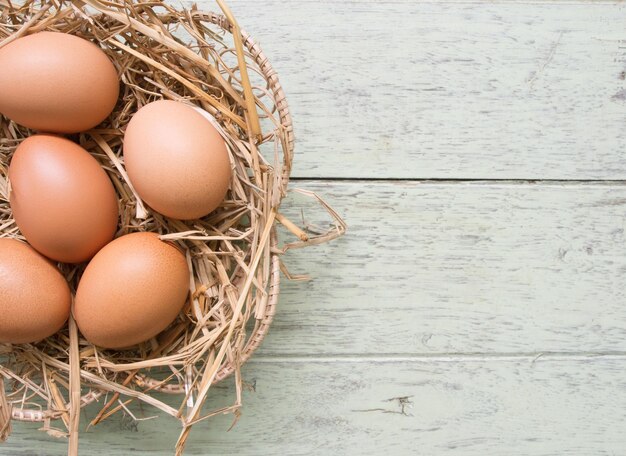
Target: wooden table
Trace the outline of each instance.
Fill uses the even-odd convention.
[[[350,228],[347,237],[328,245],[289,253],[283,260],[293,273],[310,272],[314,281],[284,283],[278,316],[261,351],[243,370],[249,386],[239,424],[229,432],[232,416],[198,424],[188,444],[188,455],[626,455],[626,5],[620,2],[542,1],[517,2],[325,1],[232,0],[231,6],[243,27],[257,37],[282,78],[294,114],[298,144],[293,186],[320,192],[345,218]],[[111,421],[81,434],[81,455],[169,455],[180,430],[176,421],[165,417],[134,423],[128,419]],[[16,424],[12,438],[0,448],[2,455],[64,455],[67,444],[35,431],[36,425]],[[328,220],[305,200],[294,196],[285,203],[285,211],[298,221],[302,208],[308,223]],[[214,390],[213,406],[232,399],[232,389],[222,384]],[[213,3],[202,1],[201,8],[216,9]],[[96,410],[87,409],[85,422]]]

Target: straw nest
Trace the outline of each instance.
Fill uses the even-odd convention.
[[[0,371],[6,387],[0,389],[0,441],[10,434],[11,420],[43,421],[43,429],[56,436],[68,436],[70,454],[77,454],[80,407],[98,400],[100,411],[90,424],[95,424],[125,408],[129,401],[143,401],[178,419],[182,424],[176,452],[181,453],[192,425],[215,414],[233,412],[237,418],[241,404],[242,381],[239,369],[261,343],[272,321],[277,301],[281,263],[278,256],[287,249],[320,243],[341,235],[346,227],[335,213],[317,197],[335,221],[326,232],[310,234],[300,229],[279,212],[279,205],[286,193],[292,162],[294,141],[290,114],[278,78],[258,45],[239,27],[225,4],[217,0],[223,15],[195,9],[178,10],[161,1],[119,2],[42,0],[13,3],[9,0],[0,0],[0,48],[21,36],[45,30],[70,33],[98,43],[114,63],[120,75],[121,93],[117,106],[109,118],[97,128],[72,137],[97,158],[110,177],[118,193],[121,217],[117,236],[138,231],[152,231],[184,247],[191,272],[189,301],[175,322],[159,336],[129,351],[102,350],[82,339],[71,316],[66,329],[38,344],[0,345]],[[204,219],[187,222],[172,220],[151,211],[135,195],[124,171],[121,149],[124,129],[133,113],[144,104],[162,98],[178,100],[200,106],[214,116],[229,147],[233,169],[232,185],[222,206]],[[0,116],[0,236],[23,239],[13,220],[8,202],[7,168],[16,146],[32,132]],[[231,406],[218,410],[205,411],[202,407],[213,384],[234,373],[237,393]],[[278,248],[275,224],[281,223],[299,239]],[[60,265],[73,291],[85,266]],[[180,393],[180,407],[176,408],[154,396],[153,392]]]

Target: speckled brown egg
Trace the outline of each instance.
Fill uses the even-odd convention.
[[[79,283],[75,301],[75,317],[80,331],[87,340],[96,345],[107,348],[125,348],[150,339],[166,328],[177,316],[185,304],[188,295],[190,275],[185,256],[172,244],[161,241],[156,233],[133,233],[118,238],[103,248],[89,263]]]
[[[41,32],[19,38],[0,49],[0,113],[19,124],[35,130],[63,133],[72,133],[87,130],[99,124],[112,112],[119,96],[119,81],[116,69],[105,53],[91,42],[69,34],[50,32]]]
[[[64,326],[70,312],[71,296],[68,284],[56,266],[25,243],[14,239],[0,238],[0,343],[32,343],[51,336]]]
[[[218,207],[223,200],[228,189],[231,176],[230,162],[225,142],[214,126],[192,107],[180,102],[161,100],[143,106],[132,118],[127,127],[124,138],[124,157],[127,173],[139,196],[156,211],[168,217],[185,220],[203,217]]]
[[[117,229],[118,213],[117,197],[111,181],[96,159],[76,143],[58,136],[44,134],[30,136],[19,145],[12,158],[8,174],[11,183],[10,202],[13,216],[21,232],[35,249],[49,258],[62,262],[77,263],[90,259],[99,249],[112,240]]]

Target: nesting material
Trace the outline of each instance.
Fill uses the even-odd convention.
[[[46,30],[69,33],[98,43],[114,63],[121,79],[120,99],[111,116],[94,129],[71,137],[97,159],[112,181],[120,200],[121,221],[116,236],[149,230],[184,248],[190,270],[188,303],[175,322],[157,337],[126,351],[97,349],[80,336],[73,318],[58,334],[36,344],[0,345],[0,370],[6,389],[0,388],[0,440],[9,436],[11,420],[43,421],[43,429],[56,436],[69,436],[70,454],[77,454],[80,407],[98,400],[101,410],[90,424],[94,425],[125,408],[129,401],[142,401],[178,419],[183,425],[176,452],[181,454],[192,425],[215,414],[231,412],[237,415],[242,404],[240,367],[261,343],[269,328],[276,309],[282,265],[278,257],[285,249],[317,244],[341,235],[346,228],[339,216],[321,201],[335,222],[324,234],[307,234],[278,211],[285,194],[292,165],[294,140],[290,113],[276,74],[258,45],[240,29],[223,1],[217,1],[224,15],[192,9],[177,10],[165,2],[35,1],[15,2],[0,0],[0,48],[21,36]],[[211,114],[229,149],[232,172],[231,186],[222,205],[202,220],[182,221],[169,219],[150,210],[139,200],[124,170],[122,155],[123,132],[133,113],[146,103],[167,98],[200,107]],[[2,237],[21,238],[8,204],[10,188],[6,169],[17,146],[32,132],[0,116],[0,232]],[[202,408],[213,384],[234,373],[237,393],[231,406],[210,412]],[[62,270],[74,293],[85,265],[62,265]],[[282,248],[277,247],[276,224],[280,222],[298,238]],[[155,391],[180,394],[180,407],[175,408],[152,395]]]

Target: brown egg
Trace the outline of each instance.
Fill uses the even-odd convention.
[[[179,102],[162,100],[145,105],[133,116],[126,130],[124,140],[124,156],[127,173],[139,196],[156,211],[171,218],[186,220],[205,216],[218,207],[223,200],[228,189],[231,175],[230,162],[225,142],[213,125],[192,107]]]
[[[69,34],[49,32],[41,32],[17,39],[0,49],[0,113],[19,124],[35,130],[64,133],[72,133],[87,130],[99,124],[112,112],[119,94],[119,81],[115,67],[103,51],[93,43]]]
[[[185,304],[189,288],[189,271],[185,257],[175,246],[160,240],[156,233],[134,233],[118,238],[103,248],[89,263],[79,283],[75,303],[75,316],[79,329],[86,339],[96,345],[107,348],[125,348],[150,339],[166,328],[174,320]]]
[[[95,158],[74,142],[54,135],[34,135],[23,141],[14,154],[8,171],[11,185],[10,203],[14,218],[23,235],[34,248],[49,258],[62,262],[75,263],[86,261],[114,237],[117,228],[118,214],[117,196],[110,180]]]
[[[48,260],[26,244],[14,239],[0,238],[0,343],[29,343],[38,341],[52,335],[62,328],[70,314],[71,296],[67,282],[57,268]]]

